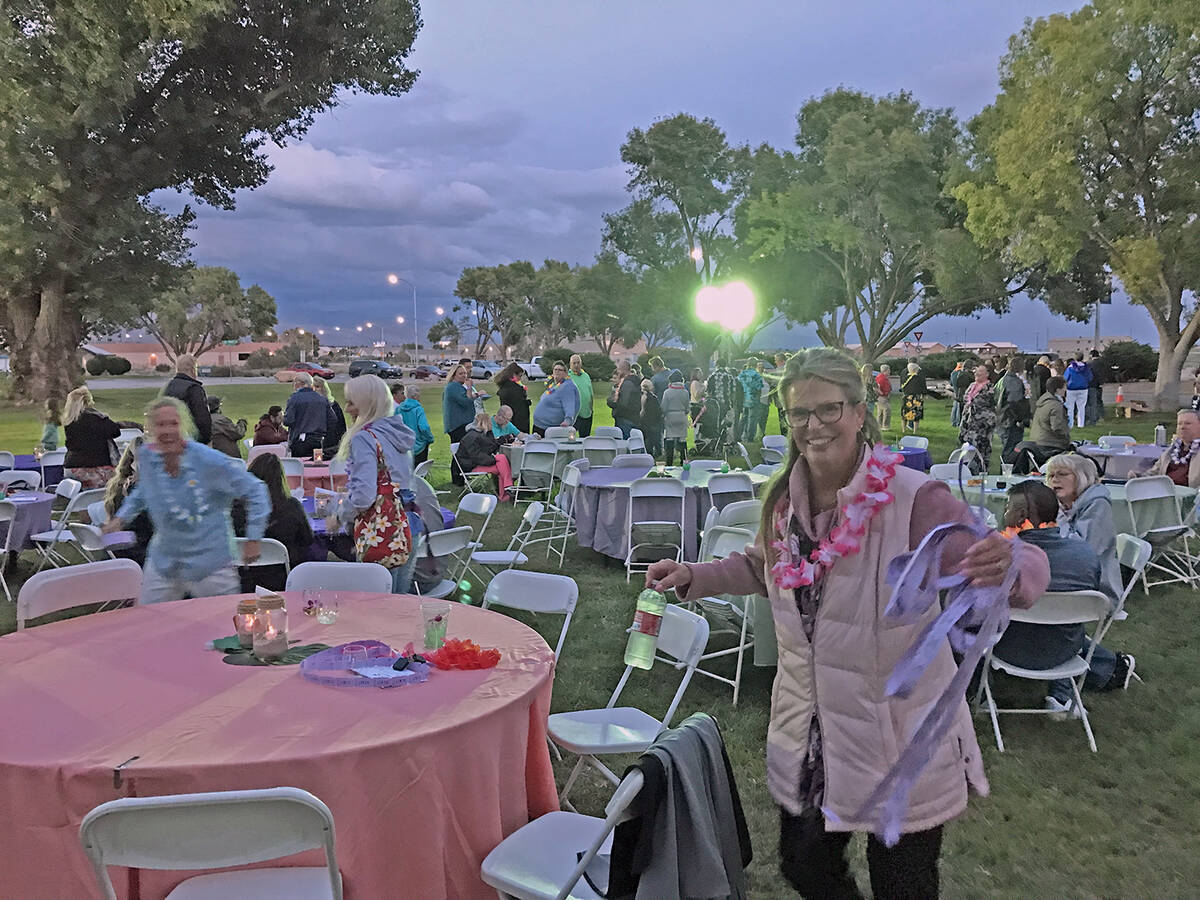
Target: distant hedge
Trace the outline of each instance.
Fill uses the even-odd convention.
[[[109,356],[103,358],[105,371],[109,374],[115,376],[127,374],[132,368],[132,364],[128,359],[118,356]]]
[[[85,362],[85,369],[89,375],[95,376],[99,376],[105,373],[106,369],[104,358],[99,356],[91,356]]]

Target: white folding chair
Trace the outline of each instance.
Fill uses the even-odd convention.
[[[392,592],[392,576],[388,569],[376,563],[324,561],[303,562],[289,572],[285,587],[287,591],[310,589],[319,589],[389,594]]]
[[[1134,437],[1126,435],[1106,435],[1098,438],[1097,442],[1099,447],[1106,449],[1113,449],[1122,450],[1137,443]]]
[[[451,471],[460,475],[463,480],[463,485],[460,497],[468,493],[489,493],[493,490],[492,473],[463,470],[456,456],[459,445],[457,441],[450,445],[451,453],[450,462]]]
[[[428,459],[414,467],[414,475],[423,480],[430,485],[430,489],[435,497],[439,497],[443,495],[447,495],[451,492],[447,490],[437,490],[431,487],[430,476],[435,465],[433,460]],[[448,467],[440,464],[438,468],[448,469]],[[453,444],[453,448],[457,449],[457,444]]]
[[[960,468],[957,462],[932,464],[929,474],[931,478],[944,481],[957,481],[960,473]],[[964,465],[962,472],[964,477],[969,474],[969,470]]]
[[[592,429],[592,435],[599,437],[610,437],[619,441],[624,439],[621,429],[615,426],[597,426]]]
[[[39,490],[42,483],[42,476],[39,472],[26,470],[8,470],[0,472],[0,489],[7,493],[15,488],[33,491]]]
[[[564,469],[559,492],[547,507],[546,512],[550,517],[550,534],[547,540],[547,559],[552,551],[558,556],[560,569],[564,563],[567,538],[577,534],[574,516],[574,500],[581,481],[582,470],[573,464]],[[531,544],[542,539],[536,537]],[[558,547],[554,546],[556,540],[560,542]]]
[[[3,553],[0,557],[0,584],[3,588],[8,603],[14,601],[6,579],[7,562],[11,551],[15,549],[12,545],[13,524],[16,517],[16,505],[10,501],[0,500],[0,523],[5,524],[5,538],[3,548]]]
[[[260,455],[269,454],[277,456],[283,459],[288,458],[288,445],[284,443],[264,445],[252,446],[248,452],[247,461],[248,464]]]
[[[422,590],[418,582],[414,582],[414,592],[420,596],[442,599],[455,592],[459,587],[460,582],[467,569],[468,554],[471,550],[473,530],[470,526],[460,526],[452,528],[423,533],[417,547],[417,552],[421,557],[430,556],[439,561],[449,575],[431,587]]]
[[[709,597],[695,598],[680,605],[703,616],[709,623],[710,637],[717,634],[730,634],[736,637],[735,645],[703,654],[698,661],[697,673],[733,687],[733,706],[737,704],[740,692],[740,685],[745,652],[753,648],[755,641],[753,626],[757,596],[745,595],[734,599],[731,594],[721,597]],[[706,562],[725,558],[735,552],[743,552],[748,544],[754,543],[755,534],[748,529],[714,524],[703,536],[699,561]],[[725,657],[736,654],[733,678],[724,676],[702,667],[703,661]]]
[[[0,470],[7,470],[15,468],[15,455],[9,451],[0,451]]]
[[[611,837],[617,825],[632,817],[631,806],[644,785],[644,774],[634,766],[622,780],[606,805],[604,819],[563,811],[550,812],[522,826],[507,837],[488,854],[481,866],[480,879],[497,890],[501,900],[599,900],[601,896],[580,879],[602,852],[606,855],[611,852]]]
[[[109,559],[39,572],[30,577],[20,589],[17,601],[17,630],[24,630],[28,620],[83,604],[119,602],[127,600],[137,601],[141,594],[142,571],[136,562],[126,559]]]
[[[348,475],[348,467],[347,460],[340,458],[329,459],[328,465],[330,474],[330,489],[335,491],[335,483],[334,478]]]
[[[1151,586],[1181,582],[1195,585],[1198,580],[1194,558],[1190,550],[1190,540],[1196,537],[1194,531],[1184,523],[1174,483],[1167,475],[1133,478],[1125,483],[1126,500],[1133,529],[1137,536],[1151,545],[1153,553],[1142,573],[1142,584],[1147,595]],[[1149,580],[1150,569],[1164,576],[1156,580]]]
[[[253,445],[253,438],[243,438],[242,442],[248,452],[252,449]]]
[[[299,487],[291,489],[290,493],[292,497],[298,500],[303,501],[306,495],[303,487]]]
[[[647,470],[653,467],[655,463],[653,457],[647,453],[637,453],[619,454],[613,458],[611,465],[615,468],[639,468]]]
[[[755,536],[758,532],[761,520],[762,501],[755,499],[736,501],[728,504],[720,511],[715,524],[721,526],[741,528],[748,530]]]
[[[60,467],[64,465],[67,451],[63,449],[58,450],[46,451],[39,462],[41,473],[41,481],[43,485],[49,485],[49,481],[46,474],[47,467]]]
[[[514,500],[519,502],[524,495],[532,495],[537,496],[544,493],[549,496],[553,484],[557,452],[557,448],[552,442],[535,440],[525,445],[519,470],[517,474]]]
[[[514,570],[505,570],[497,574],[487,586],[482,605],[484,609],[499,606],[531,612],[559,614],[565,617],[554,652],[558,660],[578,601],[578,586],[574,580],[566,576],[548,573]]]
[[[523,551],[537,527],[544,509],[544,504],[535,501],[530,503],[515,530],[505,550],[477,550],[471,553],[469,562],[479,564],[494,574],[502,570],[524,565],[528,563],[528,557]]]
[[[927,450],[929,446],[929,441],[927,437],[912,435],[906,435],[900,438],[899,445],[902,448],[908,448],[923,449]]]
[[[109,516],[107,510],[103,501],[97,501],[87,505],[86,509],[89,519],[90,524],[97,526],[101,526],[108,520]]]
[[[616,705],[635,667],[627,665],[605,708],[556,713],[549,716],[547,726],[548,735],[555,745],[580,757],[563,786],[559,804],[571,809],[568,799],[571,789],[585,765],[593,766],[615,785],[620,781],[597,757],[605,755],[643,752],[670,723],[693,676],[708,639],[709,625],[702,616],[675,605],[667,605],[664,610],[659,633],[655,660],[683,670],[683,676],[664,715],[660,719],[636,707],[620,707]]]
[[[280,541],[264,537],[259,540],[260,555],[254,562],[245,562],[242,551],[243,546],[249,540],[245,538],[236,538],[237,552],[234,559],[241,566],[251,568],[282,565],[285,570],[285,576],[291,572],[290,560],[287,549]]]
[[[755,474],[770,476],[774,475],[781,467],[783,463],[763,463],[753,467],[750,471]]]
[[[474,530],[474,539],[471,546],[477,549],[482,549],[484,535],[491,521],[499,500],[495,494],[468,492],[460,497],[455,516],[456,525],[470,524],[470,521],[463,521],[463,515],[478,517],[482,520],[478,528]]]
[[[334,821],[329,808],[311,793],[291,786],[265,789],[123,798],[100,804],[85,816],[80,827],[80,841],[93,867],[100,890],[107,900],[117,900],[106,867],[111,865],[154,870],[195,870],[247,865],[320,848],[325,852],[324,867],[276,867],[245,869],[195,876],[184,881],[169,894],[166,900],[229,897],[292,898],[296,900],[341,900],[343,893],[335,852]]]
[[[284,456],[280,458],[281,465],[285,478],[290,477],[297,477],[301,479],[301,486],[303,486],[304,472],[304,466],[303,461],[297,458],[289,457]]]
[[[674,478],[639,478],[630,486],[629,503],[626,523],[629,548],[625,561],[628,583],[635,567],[642,571],[647,570],[652,562],[665,557],[659,555],[656,560],[635,561],[639,550],[657,549],[675,551],[668,555],[681,563],[683,554],[686,488],[683,482]],[[657,503],[667,503],[677,508],[676,519],[651,518],[649,513],[643,514],[643,507]]]
[[[646,446],[643,432],[637,428],[632,428],[627,443],[627,451],[630,453],[645,453]]]
[[[1057,626],[1096,623],[1085,654],[1073,657],[1060,665],[1045,669],[1034,669],[1017,666],[996,655],[994,649],[988,649],[975,702],[978,710],[981,697],[986,702],[999,750],[1004,751],[998,716],[1002,713],[1021,714],[1053,714],[1055,710],[1044,708],[997,708],[992,691],[990,670],[999,670],[1018,678],[1046,682],[1064,679],[1071,679],[1074,707],[1083,723],[1091,751],[1096,752],[1097,748],[1080,691],[1095,650],[1112,620],[1110,598],[1098,591],[1079,591],[1075,592],[1049,592],[1041,596],[1031,608],[1011,610],[1011,621],[1039,625]]]
[[[89,561],[96,561],[100,559],[115,559],[115,550],[133,546],[135,541],[117,539],[118,535],[105,535],[97,525],[75,522],[68,525],[76,546]]]
[[[610,466],[619,452],[619,447],[616,439],[610,437],[596,436],[583,437],[583,454],[591,467]]]
[[[785,461],[787,454],[787,447],[788,439],[782,435],[764,435],[762,439],[761,456],[763,463],[772,464],[780,464]]]
[[[1124,621],[1128,616],[1125,606],[1127,599],[1142,575],[1153,553],[1153,549],[1150,543],[1131,534],[1119,533],[1116,537],[1116,555],[1120,565],[1131,570],[1131,574],[1127,582],[1123,584],[1117,607],[1113,614],[1114,621]]]
[[[746,447],[741,441],[735,443],[735,447],[737,454],[743,459],[746,469],[753,465]]]
[[[711,475],[708,482],[708,490],[711,506],[719,511],[729,504],[737,501],[753,500],[755,496],[754,485],[748,474],[740,472],[738,473],[720,473]]]
[[[65,478],[56,486],[55,496],[66,501],[57,519],[50,530],[31,535],[30,539],[36,543],[42,555],[37,571],[40,572],[48,562],[55,566],[70,562],[55,549],[59,543],[73,543],[74,539],[67,527],[81,491],[81,483],[75,479]]]
[[[573,429],[568,426],[552,426],[545,429],[544,437],[549,440],[569,438]]]

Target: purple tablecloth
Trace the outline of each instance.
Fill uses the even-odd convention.
[[[609,557],[624,560],[629,550],[627,519],[629,506],[629,488],[633,481],[646,475],[650,469],[642,467],[599,467],[582,472],[580,485],[573,499],[573,513],[576,525],[579,545],[589,547]],[[684,507],[684,559],[691,562],[698,560],[699,532],[711,505],[707,485],[711,472],[693,470],[684,481],[686,492]],[[645,500],[647,515],[656,516],[660,514],[665,521],[673,519],[677,510],[671,500]],[[756,488],[767,478],[751,474]]]
[[[898,449],[904,458],[902,464],[906,467],[925,472],[929,471],[933,463],[931,455],[927,449],[906,447]]]
[[[41,471],[41,465],[33,454],[19,454],[14,457],[15,461],[14,469],[25,471]],[[63,465],[50,465],[45,467],[44,486],[56,486],[64,476]]]
[[[51,511],[54,494],[40,492],[15,493],[4,499],[13,503],[15,515],[11,523],[11,540],[8,540],[9,522],[0,522],[0,541],[7,541],[8,548],[12,551],[34,548],[36,545],[29,539],[31,535],[51,530]]]

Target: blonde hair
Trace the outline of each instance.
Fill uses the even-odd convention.
[[[856,406],[865,403],[865,384],[857,362],[844,351],[826,346],[807,350],[800,350],[787,361],[777,390],[786,407],[790,388],[800,381],[813,380],[825,381],[840,388],[848,404]],[[764,490],[760,530],[765,550],[769,557],[774,525],[774,508],[788,489],[791,473],[801,454],[793,439],[788,444],[788,457]],[[869,445],[879,441],[881,434],[876,418],[866,414],[859,436],[860,443]]]
[[[460,369],[465,370],[466,367],[460,363],[454,366],[450,371],[446,379],[447,384],[455,379]]]
[[[915,374],[919,372],[920,368],[918,364],[911,362],[907,364],[907,374]]]
[[[176,398],[168,396],[158,396],[148,403],[145,412],[145,418],[149,423],[155,412],[160,409],[169,408],[174,409],[179,417],[182,432],[186,438],[192,439],[197,434],[193,418],[188,408],[183,402]]]
[[[485,412],[476,414],[472,425],[477,429],[483,432],[490,432],[492,427],[492,417]]]
[[[1064,453],[1051,457],[1045,464],[1044,469],[1047,485],[1052,474],[1058,471],[1070,471],[1075,477],[1077,496],[1095,484],[1099,483],[1098,471],[1094,463],[1089,459],[1079,454],[1071,453]]]
[[[344,395],[348,405],[353,405],[357,411],[354,419],[340,443],[337,455],[339,459],[347,458],[352,440],[363,428],[378,419],[392,416],[395,404],[387,384],[375,374],[365,374],[351,379],[345,384]]]
[[[76,421],[85,409],[95,408],[93,396],[87,387],[79,387],[68,393],[65,400],[62,417],[63,425],[69,425]]]
[[[104,506],[110,517],[115,514],[137,482],[138,468],[137,454],[145,439],[143,435],[137,435],[126,446],[111,477],[105,487]]]
[[[334,400],[332,392],[324,378],[313,378],[313,390],[328,400]]]

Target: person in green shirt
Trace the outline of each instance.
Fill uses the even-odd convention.
[[[45,400],[44,427],[40,443],[45,451],[57,451],[59,444],[59,427],[61,423],[61,415],[58,399],[52,397]]]
[[[581,355],[575,354],[570,357],[569,376],[574,383],[578,391],[580,399],[579,411],[575,419],[574,425],[580,437],[590,436],[593,414],[593,388],[591,376],[583,370]]]

